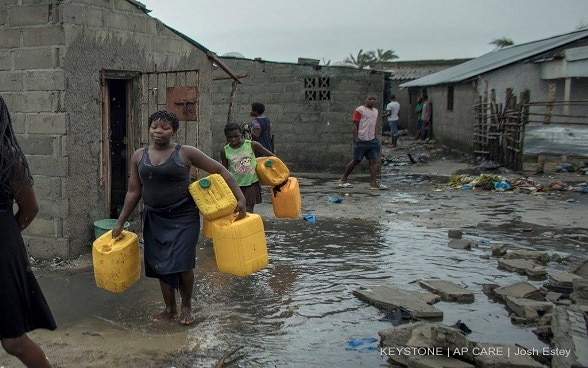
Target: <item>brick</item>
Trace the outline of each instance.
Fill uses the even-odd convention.
[[[43,25],[48,23],[50,19],[49,5],[32,5],[30,6],[22,6],[10,7],[8,16],[10,26],[15,27],[35,25]]]
[[[27,130],[28,134],[40,134],[65,135],[67,132],[67,125],[65,113],[40,113],[36,114],[27,114],[26,118]]]

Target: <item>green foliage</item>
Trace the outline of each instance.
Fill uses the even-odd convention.
[[[389,50],[377,49],[376,51],[372,50],[366,51],[364,53],[363,49],[360,49],[356,56],[351,54],[343,61],[356,65],[359,69],[363,69],[367,66],[373,68],[381,66],[385,63],[398,58],[398,57],[393,50]]]
[[[489,43],[497,48],[495,49],[501,49],[510,46],[514,45],[514,41],[512,39],[505,37],[501,37],[503,38],[495,39]]]

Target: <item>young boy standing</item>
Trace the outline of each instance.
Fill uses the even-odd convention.
[[[262,202],[261,193],[261,188],[258,177],[255,170],[256,166],[256,157],[254,151],[258,151],[265,156],[275,156],[272,152],[262,146],[259,142],[250,140],[244,140],[240,126],[236,123],[229,123],[223,128],[227,143],[223,148],[220,155],[222,164],[235,178],[246,200],[246,211],[252,213],[255,205]]]

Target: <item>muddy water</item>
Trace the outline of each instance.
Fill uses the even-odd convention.
[[[385,361],[375,343],[367,343],[354,348],[349,343],[364,338],[378,339],[378,331],[392,326],[384,312],[357,299],[351,293],[362,285],[385,284],[412,290],[421,290],[416,280],[430,278],[443,278],[460,284],[475,292],[475,304],[439,303],[435,305],[444,311],[444,323],[449,324],[461,320],[474,332],[468,336],[472,341],[518,344],[531,348],[544,346],[528,328],[513,326],[504,305],[492,301],[482,292],[481,283],[492,283],[505,285],[524,280],[522,276],[498,270],[495,260],[481,257],[489,254],[491,244],[496,241],[509,242],[505,236],[499,239],[472,237],[481,246],[471,251],[452,250],[447,247],[447,229],[429,229],[383,216],[378,223],[356,220],[329,220],[318,218],[316,224],[300,220],[265,220],[265,227],[271,263],[267,268],[246,278],[219,273],[216,269],[213,249],[209,239],[199,242],[194,298],[198,321],[188,332],[186,347],[155,367],[213,367],[221,355],[238,346],[244,347],[230,358],[237,367],[284,367],[335,366],[340,367],[381,367]],[[89,314],[108,324],[125,330],[167,336],[161,342],[186,331],[176,323],[151,323],[148,316],[163,306],[157,281],[143,278],[124,294],[113,294],[94,288],[91,268],[43,277],[41,281],[61,327],[85,323]],[[140,354],[141,346],[131,347],[127,354]],[[543,282],[532,281],[537,287]]]

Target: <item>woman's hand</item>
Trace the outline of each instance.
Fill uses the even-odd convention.
[[[235,213],[238,213],[236,220],[239,220],[245,217],[246,215],[246,204],[244,200],[242,201],[238,201],[237,205],[235,209]]]
[[[118,240],[120,240],[123,236],[122,237],[123,226],[117,223],[116,223],[112,230],[112,238]]]

